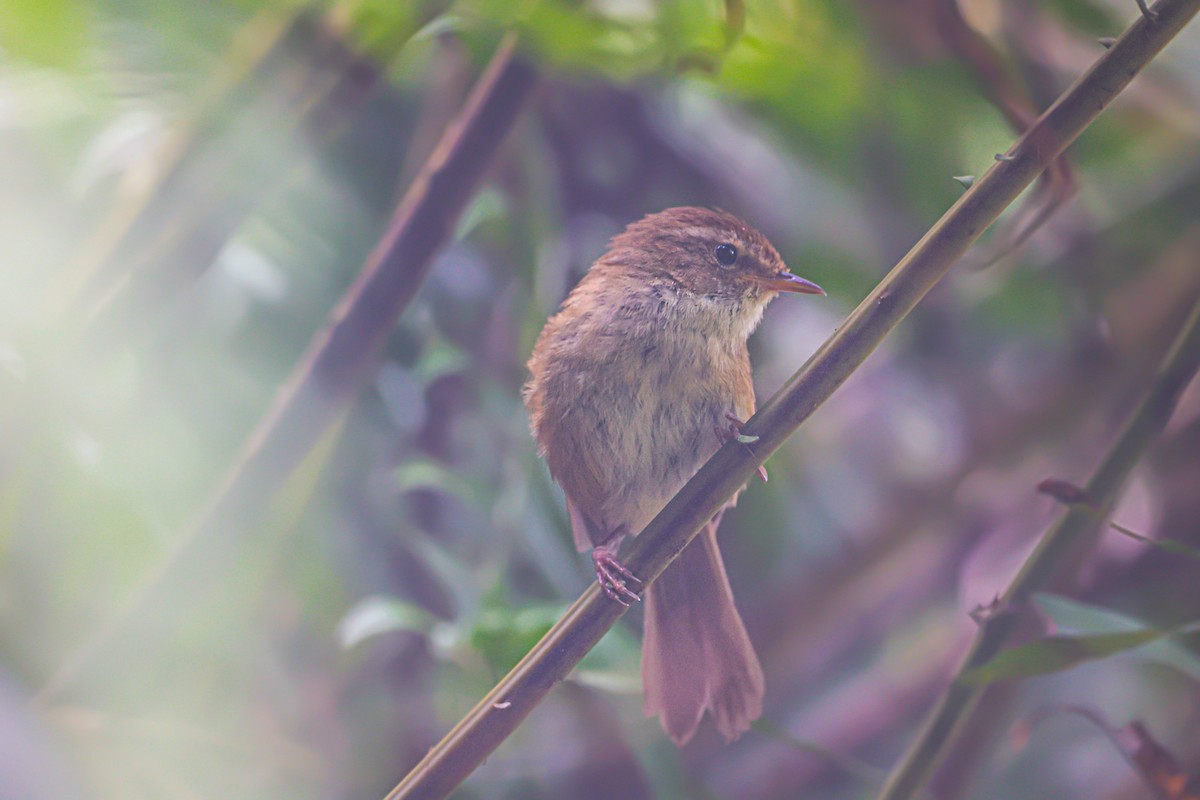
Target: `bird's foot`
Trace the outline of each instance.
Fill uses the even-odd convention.
[[[643,582],[618,560],[614,548],[606,545],[598,545],[591,552],[598,583],[610,598],[627,607],[641,599],[638,594],[628,587],[626,581],[630,580],[639,584]]]
[[[751,441],[747,441],[747,437],[741,432],[745,422],[732,413],[726,412],[725,417],[728,422],[727,427],[715,426],[714,431],[721,446],[732,440],[737,440],[748,448]],[[764,465],[759,465],[756,471],[757,475],[764,483],[768,481],[768,475]],[[756,441],[758,437],[753,437],[752,441]]]

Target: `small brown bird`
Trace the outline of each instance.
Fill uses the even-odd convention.
[[[626,604],[637,599],[640,581],[615,558],[623,537],[638,533],[754,411],[755,401],[747,343],[766,306],[780,292],[825,294],[818,286],[792,274],[764,235],[724,211],[682,206],[647,216],[618,234],[542,330],[528,365],[532,376],[523,393],[533,432],[552,475],[563,487],[577,547],[591,548],[598,581],[612,600]],[[642,670],[646,716],[659,715],[665,731],[681,746],[693,736],[706,709],[727,741],[737,737],[762,713],[763,673],[736,608],[717,543],[719,513],[647,590]]]

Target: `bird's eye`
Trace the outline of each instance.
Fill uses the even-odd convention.
[[[731,266],[736,262],[738,255],[738,251],[732,244],[726,243],[722,243],[717,245],[714,251],[714,255],[720,264],[727,267]]]

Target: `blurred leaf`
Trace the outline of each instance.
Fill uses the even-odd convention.
[[[744,0],[725,0],[724,4],[725,14],[724,26],[725,36],[725,47],[728,48],[734,45],[744,32],[746,19],[746,8]]]
[[[1112,610],[1079,602],[1065,597],[1049,594],[1036,594],[1033,601],[1044,615],[1051,620],[1058,629],[1084,634],[1111,633],[1146,629],[1145,621]],[[1163,639],[1149,643],[1138,655],[1171,666],[1196,680],[1200,680],[1200,656],[1180,642],[1169,639]]]
[[[545,634],[566,609],[565,604],[537,604],[514,610],[507,608],[487,608],[481,611],[470,633],[470,643],[481,654],[496,673],[503,673],[516,664]]]
[[[990,661],[967,672],[961,679],[965,684],[979,686],[1002,680],[1035,676],[1066,670],[1083,663],[1101,659],[1163,640],[1167,637],[1190,634],[1200,629],[1200,623],[1194,623],[1167,630],[1148,628],[1141,623],[1104,610],[1092,609],[1065,599],[1038,594],[1034,601],[1043,609],[1056,607],[1063,616],[1102,621],[1108,632],[1079,635],[1055,635],[1001,652]],[[1120,628],[1135,625],[1134,629],[1111,631],[1116,619]],[[1053,612],[1047,611],[1048,617],[1055,618]]]
[[[740,3],[733,3],[732,13],[736,30],[726,27],[725,16],[726,10],[722,4],[692,0],[663,0],[657,4],[659,35],[664,46],[668,68],[682,69],[690,65],[700,66],[704,71],[714,72],[728,44],[734,42],[744,29],[745,12]]]
[[[1036,593],[1033,598],[1033,602],[1040,612],[1052,622],[1057,630],[1083,634],[1095,634],[1120,632],[1143,629],[1147,627],[1143,621],[1109,609],[1080,602],[1063,596],[1046,593]]]
[[[1090,2],[1086,0],[1060,0],[1047,5],[1066,20],[1071,27],[1096,33],[1119,31],[1123,26],[1121,19],[1115,12],[1118,7],[1103,3]]]
[[[1063,296],[1058,285],[1048,282],[1044,277],[1025,271],[1014,271],[1006,276],[1003,289],[987,297],[978,307],[980,314],[999,329],[1007,331],[1019,331],[1023,338],[1039,342],[1053,342],[1064,338],[1063,313]]]
[[[416,371],[423,383],[427,385],[442,376],[459,372],[467,368],[470,362],[469,357],[459,348],[440,337],[433,337],[424,349],[416,366]]]
[[[280,537],[298,528],[305,517],[311,513],[320,486],[343,434],[350,413],[348,409],[343,411],[322,435],[311,451],[300,463],[271,503],[270,524],[276,528]]]
[[[477,193],[472,199],[463,213],[456,228],[454,239],[459,240],[466,238],[479,226],[490,221],[503,220],[507,218],[507,204],[503,195],[494,188],[487,187]]]
[[[472,12],[500,29],[516,28],[520,32],[523,45],[534,51],[553,68],[582,67],[600,72],[614,78],[628,80],[661,65],[660,42],[653,27],[654,17],[620,18],[603,16],[589,5],[552,0],[530,4],[516,4],[502,0],[475,0],[466,6]]]
[[[399,465],[393,473],[393,481],[398,492],[405,492],[422,489],[429,489],[441,491],[469,502],[474,502],[476,494],[473,488],[461,477],[437,464],[427,460],[416,460]]]
[[[425,4],[417,2],[409,3],[397,3],[386,0],[358,0],[351,5],[352,22],[350,27],[355,43],[365,52],[382,61],[388,60],[399,48],[402,43],[413,36],[427,22],[423,17]]]
[[[418,532],[411,536],[409,543],[415,553],[419,556],[426,567],[437,579],[440,586],[453,598],[457,619],[470,619],[475,615],[481,604],[481,592],[479,588],[489,583],[479,570],[472,570],[469,566],[428,536]]]
[[[983,686],[997,681],[1042,675],[1065,670],[1086,662],[1100,659],[1141,646],[1172,633],[1144,628],[1143,630],[1088,636],[1054,636],[1003,651],[990,661],[965,673],[960,680],[966,685]]]
[[[379,596],[371,596],[359,601],[345,616],[337,628],[337,637],[342,649],[349,649],[365,640],[384,633],[403,631],[427,633],[436,621],[429,613],[415,605],[398,599]]]
[[[765,113],[782,116],[787,125],[822,157],[836,160],[850,168],[858,152],[846,142],[859,140],[865,108],[876,99],[869,96],[869,63],[860,38],[845,35],[844,27],[819,8],[809,7],[797,18],[782,9],[755,6],[747,19],[746,31],[724,60],[718,81],[726,91],[760,103]]]
[[[443,34],[455,33],[465,28],[467,24],[463,18],[450,14],[443,14],[436,17],[426,24],[413,34],[412,39],[415,41],[429,39],[435,39]]]
[[[642,683],[640,675],[631,671],[577,669],[567,678],[578,684],[612,694],[636,696],[640,696],[642,689]]]
[[[1157,548],[1169,553],[1200,560],[1200,550],[1177,541],[1170,539],[1156,539],[1145,536],[1115,522],[1110,521],[1109,525],[1116,530],[1126,536],[1140,542]]]
[[[8,54],[47,66],[63,68],[78,64],[87,46],[88,21],[86,5],[68,0],[5,0],[0,13],[0,48]]]

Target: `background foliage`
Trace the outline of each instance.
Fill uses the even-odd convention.
[[[0,792],[17,797],[368,797],[381,795],[533,643],[590,579],[590,562],[573,551],[560,497],[534,453],[519,395],[526,357],[541,323],[612,235],[633,218],[675,204],[721,205],[765,230],[793,269],[830,290],[828,300],[786,298],[773,305],[752,347],[760,396],[772,393],[962,190],[951,177],[981,173],[1014,138],[1003,108],[1040,108],[1070,83],[1138,12],[1131,2],[751,0],[747,2],[346,2],[8,1],[0,17]],[[641,715],[636,614],[610,635],[462,790],[462,797],[870,797],[940,689],[975,627],[969,611],[992,600],[1059,508],[1034,488],[1046,476],[1082,481],[1110,441],[1200,290],[1200,34],[1189,29],[1070,151],[1078,192],[1016,254],[987,265],[1005,230],[973,254],[777,456],[723,524],[722,542],[737,597],[768,676],[767,723],[728,747],[710,730],[680,753]],[[188,566],[203,591],[177,625],[147,627],[138,647],[51,694],[41,689],[169,552],[379,239],[394,206],[504,31],[513,29],[547,78],[394,334],[370,387],[243,538],[235,570]],[[1096,726],[1045,709],[1070,703],[1119,726],[1136,719],[1186,764],[1200,758],[1200,665],[1194,633],[1088,659],[1068,672],[997,686],[929,792],[937,798],[1146,797],[1149,790]],[[1196,559],[1110,531],[1080,583],[1040,596],[1037,609],[1064,636],[1177,627],[1200,617]],[[1200,546],[1200,397],[1194,385],[1113,517],[1142,535]]]

